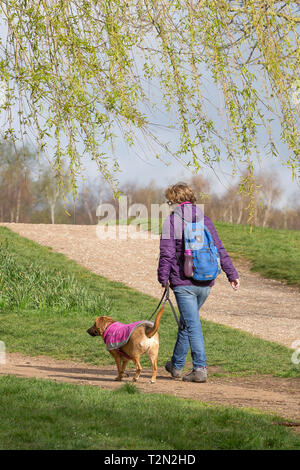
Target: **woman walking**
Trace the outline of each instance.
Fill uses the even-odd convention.
[[[199,314],[199,310],[207,298],[211,288],[214,284],[214,280],[197,281],[190,277],[186,277],[184,273],[184,254],[185,250],[184,235],[184,227],[186,222],[196,222],[202,219],[205,226],[211,234],[213,241],[219,252],[221,268],[226,274],[229,282],[234,290],[239,289],[239,281],[238,274],[218,235],[216,230],[211,220],[203,214],[201,210],[195,205],[196,199],[190,186],[184,183],[177,183],[166,190],[165,195],[169,204],[177,206],[166,219],[163,226],[160,244],[160,256],[158,270],[158,280],[163,287],[169,282],[175,296],[180,314],[180,319],[182,327],[178,329],[177,338],[171,360],[165,364],[165,368],[173,378],[193,382],[205,382],[207,378],[205,346]],[[192,354],[193,370],[182,377],[182,370],[185,364],[189,347]]]

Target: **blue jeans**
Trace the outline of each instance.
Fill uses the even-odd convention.
[[[176,286],[173,288],[181,318],[183,318],[186,327],[182,330],[178,329],[178,334],[171,361],[174,367],[180,370],[184,367],[188,351],[190,346],[194,370],[200,367],[206,366],[206,358],[204,341],[199,313],[199,309],[204,303],[209,294],[210,290],[210,286],[200,286],[191,285],[187,286]]]

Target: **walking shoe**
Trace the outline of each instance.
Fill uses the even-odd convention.
[[[182,377],[182,373],[181,370],[176,369],[173,365],[171,361],[167,362],[165,365],[166,372],[167,371],[171,374],[173,378],[178,379],[180,379]]]
[[[182,380],[185,381],[192,382],[196,382],[201,383],[206,382],[207,376],[207,372],[206,367],[200,367],[199,369],[195,370],[193,370],[189,373],[183,376]]]

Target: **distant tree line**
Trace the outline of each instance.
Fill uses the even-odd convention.
[[[95,181],[84,181],[79,189],[75,198],[72,191],[67,169],[64,169],[64,183],[61,187],[61,178],[56,175],[49,163],[39,162],[35,154],[28,147],[16,148],[11,143],[0,143],[0,222],[60,224],[97,224],[96,208],[102,203],[109,203],[114,205],[118,217],[118,202],[114,199],[112,190],[100,175]],[[259,226],[300,230],[300,191],[292,196],[284,207],[279,208],[279,203],[284,193],[279,180],[278,174],[271,170],[267,172],[262,171],[255,175],[255,193],[252,223]],[[215,221],[221,221],[236,224],[247,224],[249,216],[249,203],[253,204],[253,200],[247,194],[247,174],[243,174],[238,182],[234,183],[221,195],[214,192],[212,181],[200,175],[194,175],[188,181],[194,189],[197,198],[197,202],[205,204],[205,213]],[[153,180],[145,185],[129,182],[120,186],[121,192],[128,197],[128,205],[139,203],[145,205],[150,216],[151,210],[151,204],[165,202],[164,192],[165,188],[157,185]],[[245,186],[245,191],[239,191],[241,184]]]

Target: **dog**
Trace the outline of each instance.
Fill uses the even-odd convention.
[[[158,331],[160,324],[161,317],[163,312],[163,308],[162,306],[156,317],[154,324],[149,322],[143,323],[135,327],[127,343],[122,346],[118,349],[109,350],[110,354],[114,357],[119,375],[114,380],[121,381],[125,375],[125,371],[128,361],[131,360],[136,364],[136,371],[132,381],[137,381],[141,373],[142,369],[139,359],[142,354],[146,353],[151,361],[152,367],[152,375],[150,383],[155,383],[157,374],[157,364],[159,348],[159,340]],[[104,337],[106,330],[117,321],[108,316],[97,316],[95,323],[86,331],[92,336],[99,336]]]

